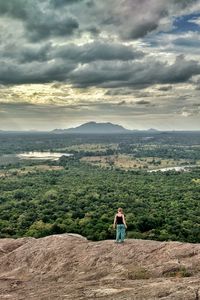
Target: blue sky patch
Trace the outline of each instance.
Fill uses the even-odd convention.
[[[171,33],[185,32],[192,31],[200,31],[200,26],[191,21],[196,20],[194,19],[200,18],[200,14],[188,14],[190,15],[186,15],[176,18],[173,23],[173,24],[175,28],[173,29]]]

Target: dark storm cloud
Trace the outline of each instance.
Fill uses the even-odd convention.
[[[69,62],[63,65],[63,61],[59,61],[50,63],[41,63],[37,62],[29,63],[22,65],[15,64],[11,62],[7,63],[0,61],[0,84],[5,84],[3,85],[12,84],[35,83],[46,83],[54,81],[65,81],[69,72],[75,67],[73,63]]]
[[[113,64],[113,62],[94,62],[89,64],[88,64],[81,67],[73,71],[70,76],[71,80],[72,83],[79,87],[96,86],[102,85],[100,86],[103,86],[105,82],[109,85],[105,87],[110,87],[112,81],[116,82],[116,88],[118,85],[117,83],[123,82],[127,82],[129,80],[132,71],[130,66],[126,63],[117,62],[116,64]]]
[[[79,25],[76,19],[72,17],[62,18],[58,16],[52,14],[52,16],[47,16],[47,20],[45,17],[41,18],[39,17],[34,20],[32,20],[32,22],[27,23],[26,27],[28,32],[27,35],[31,40],[35,42],[39,40],[45,39],[52,36],[61,36],[66,37],[64,36],[72,35],[74,32],[79,26]],[[50,18],[51,22],[48,21],[48,18]]]
[[[126,61],[141,58],[145,55],[140,51],[135,51],[132,46],[127,46],[117,43],[100,42],[96,41],[98,42],[89,43],[82,46],[77,46],[73,44],[65,46],[57,47],[54,48],[52,55],[54,58],[57,57],[64,59],[69,59],[84,63],[92,61],[103,60],[119,60]]]
[[[123,87],[142,88],[156,83],[169,84],[185,82],[194,75],[200,74],[198,61],[189,61],[179,57],[173,65],[158,61],[154,58],[146,58],[143,52],[121,43],[120,38],[136,39],[144,36],[160,26],[160,20],[170,15],[171,11],[175,13],[197,1],[191,0],[181,2],[173,0],[166,1],[148,0],[118,0],[96,1],[74,0],[14,0],[10,1],[0,0],[0,13],[12,29],[12,35],[1,33],[0,54],[1,59],[0,64],[0,83],[4,84],[25,83],[41,83],[57,81],[71,83],[78,87],[99,86],[111,88]],[[85,43],[80,46],[73,43],[73,35],[77,32],[77,37],[82,38],[81,34],[91,31],[99,37],[88,44],[84,39]],[[12,19],[19,23],[19,28],[12,28]],[[101,28],[104,38],[99,33],[99,28]],[[66,44],[68,36],[72,39]],[[17,33],[14,38],[13,32]],[[111,39],[112,35],[116,38]]]
[[[158,29],[158,24],[152,20],[153,21],[146,22],[143,24],[142,24],[136,28],[133,29],[128,33],[127,38],[132,39],[137,39],[145,36],[150,32],[156,29],[157,27]]]
[[[75,16],[73,16],[66,11],[63,12],[55,11],[48,5],[49,1],[28,1],[20,0],[8,1],[0,0],[0,14],[3,15],[18,19],[22,21],[26,30],[26,37],[34,42],[54,36],[65,36],[72,35],[77,28],[78,30],[79,24]]]
[[[52,43],[48,42],[43,44],[25,45],[18,44],[11,42],[6,43],[3,47],[0,47],[0,56],[6,58],[13,59],[21,63],[36,61],[40,62],[49,60],[62,59],[67,62],[69,61],[73,61],[77,63],[85,63],[93,61],[102,60],[106,60],[110,61],[117,60],[126,61],[130,60],[139,59],[144,56],[143,52],[135,50],[131,46],[127,46],[116,43],[97,42],[99,41],[91,43],[85,44],[82,46],[78,46],[72,43],[64,46],[52,46]]]
[[[34,61],[41,62],[47,61],[51,58],[49,56],[51,48],[51,43],[48,43],[40,45],[26,45],[20,44],[16,45],[16,43],[11,41],[10,43],[9,41],[2,47],[0,47],[0,57],[4,58],[4,62],[6,62],[5,59],[10,59],[16,61],[19,65],[22,63],[29,63]]]
[[[169,65],[165,63],[158,61],[152,60],[141,62],[135,62],[131,63],[127,62],[119,62],[115,64],[109,62],[105,63],[92,63],[84,66],[73,71],[70,75],[71,80],[76,86],[81,87],[85,87],[95,85],[109,88],[110,87],[137,87],[141,86],[142,87],[154,84],[174,84],[179,83],[186,82],[194,75],[200,74],[200,64],[196,61],[192,60],[188,61],[182,56],[178,56],[176,60],[173,64]]]
[[[27,18],[27,14],[29,5],[28,2],[30,3],[30,1],[22,0],[16,0],[10,1],[0,0],[0,15],[6,15],[21,19],[23,19]]]
[[[188,81],[192,76],[200,74],[200,66],[198,62],[193,60],[187,60],[181,56],[177,57],[175,63],[171,65],[152,59],[147,59],[143,61],[136,60],[124,61],[135,54],[130,51],[116,52],[113,58],[116,62],[113,61],[109,51],[104,53],[98,52],[97,48],[90,52],[76,46],[68,49],[66,53],[66,58],[62,57],[61,53],[57,53],[58,57],[52,54],[50,50],[48,54],[49,44],[43,47],[34,49],[25,47],[20,51],[16,52],[14,60],[9,59],[0,61],[0,84],[25,83],[43,83],[57,81],[65,81],[73,84],[78,87],[82,87],[99,86],[109,88],[129,87],[134,88],[141,88],[158,83],[159,84],[174,84]],[[80,61],[85,62],[80,66]],[[118,59],[121,57],[120,62]],[[162,90],[167,88],[163,87]]]
[[[39,47],[35,46],[36,47],[26,46],[25,46],[19,54],[19,59],[20,63],[23,63],[35,61],[43,62],[48,60],[49,58],[49,52],[51,45],[52,44],[46,44]]]
[[[78,29],[79,34],[89,31],[94,34],[98,34],[101,28],[102,31],[119,35],[125,39],[135,39],[143,37],[161,26],[162,27],[161,21],[167,16],[171,16],[199,1],[197,0],[178,1],[174,0],[166,1],[162,0],[158,2],[157,0],[118,0],[96,1],[74,0],[14,0],[10,1],[0,0],[0,14],[13,18],[18,19],[22,21],[26,30],[26,37],[35,42],[39,40],[46,39],[52,37],[65,37],[69,35],[73,35]]]
[[[140,100],[141,101],[136,101],[136,104],[141,105],[149,105],[152,103],[150,101]]]
[[[98,26],[92,25],[90,26],[85,28],[85,30],[89,32],[89,34],[90,32],[92,36],[98,36],[99,35],[101,31],[100,32],[100,28],[96,27]]]
[[[17,83],[41,83],[57,81],[71,81],[71,77],[70,72],[76,69],[80,63],[84,64],[89,62],[102,61],[110,61],[110,65],[114,64],[114,60],[127,61],[142,58],[144,54],[140,51],[136,51],[131,47],[122,45],[115,43],[114,44],[95,42],[79,46],[72,44],[64,46],[52,46],[52,43],[36,44],[34,46],[31,44],[24,45],[8,42],[2,48],[0,45],[0,54],[2,61],[0,59],[0,66],[1,70],[0,77],[0,83],[6,84]],[[123,75],[117,74],[118,77]]]

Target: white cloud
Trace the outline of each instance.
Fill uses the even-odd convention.
[[[194,18],[188,21],[188,22],[193,23],[199,26],[200,26],[200,17],[195,17],[197,18]]]

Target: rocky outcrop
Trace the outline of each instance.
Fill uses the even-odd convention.
[[[200,245],[175,242],[163,242],[127,239],[124,244],[117,244],[111,240],[92,242],[78,235],[68,234],[50,236],[39,239],[30,238],[12,239],[0,239],[0,299],[19,300],[24,299],[28,300],[83,299],[95,299],[152,300],[159,299],[166,300],[170,299],[179,300],[200,300]]]

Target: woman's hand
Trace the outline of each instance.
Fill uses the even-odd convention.
[[[115,224],[113,224],[113,229],[115,229]]]

